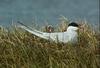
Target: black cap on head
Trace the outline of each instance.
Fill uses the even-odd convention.
[[[71,24],[70,22],[68,26],[80,27],[79,26],[76,22],[71,22]]]

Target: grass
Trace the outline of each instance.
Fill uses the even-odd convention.
[[[57,43],[48,41],[37,37],[31,34],[26,31],[23,30],[16,27],[11,27],[11,29],[10,30],[6,28],[1,27],[0,30],[0,68],[100,68],[100,60],[99,62],[100,52],[99,54],[100,48],[99,43],[100,37],[99,33],[92,31],[90,27],[85,25],[84,25],[82,30],[79,31],[79,43],[75,45],[71,45],[70,43],[65,44],[61,43]],[[62,31],[64,30],[59,30]]]

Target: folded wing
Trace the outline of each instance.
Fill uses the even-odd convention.
[[[50,40],[56,41],[63,42],[65,43],[69,41],[69,37],[67,33],[68,32],[61,32],[51,33],[43,32],[33,29],[22,24],[19,26],[19,27],[37,36],[45,39]]]

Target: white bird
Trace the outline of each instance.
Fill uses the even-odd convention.
[[[78,32],[77,31],[79,28],[78,29],[79,25],[78,24],[74,22],[70,23],[69,24],[67,30],[68,31],[62,32],[56,32],[52,33],[42,32],[34,29],[30,29],[32,28],[26,26],[23,24],[19,22],[21,25],[19,27],[37,36],[44,39],[48,40],[52,40],[56,42],[61,42],[65,43],[69,42],[74,43],[78,42]]]

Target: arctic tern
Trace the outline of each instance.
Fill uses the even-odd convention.
[[[64,32],[53,32],[51,33],[39,31],[31,28],[27,26],[20,22],[17,22],[21,25],[19,27],[29,32],[30,33],[35,35],[39,37],[47,40],[51,40],[56,42],[60,42],[67,43],[67,42],[76,43],[78,42],[78,34],[77,30],[79,29],[79,25],[75,22],[73,22],[69,23],[67,30]]]

